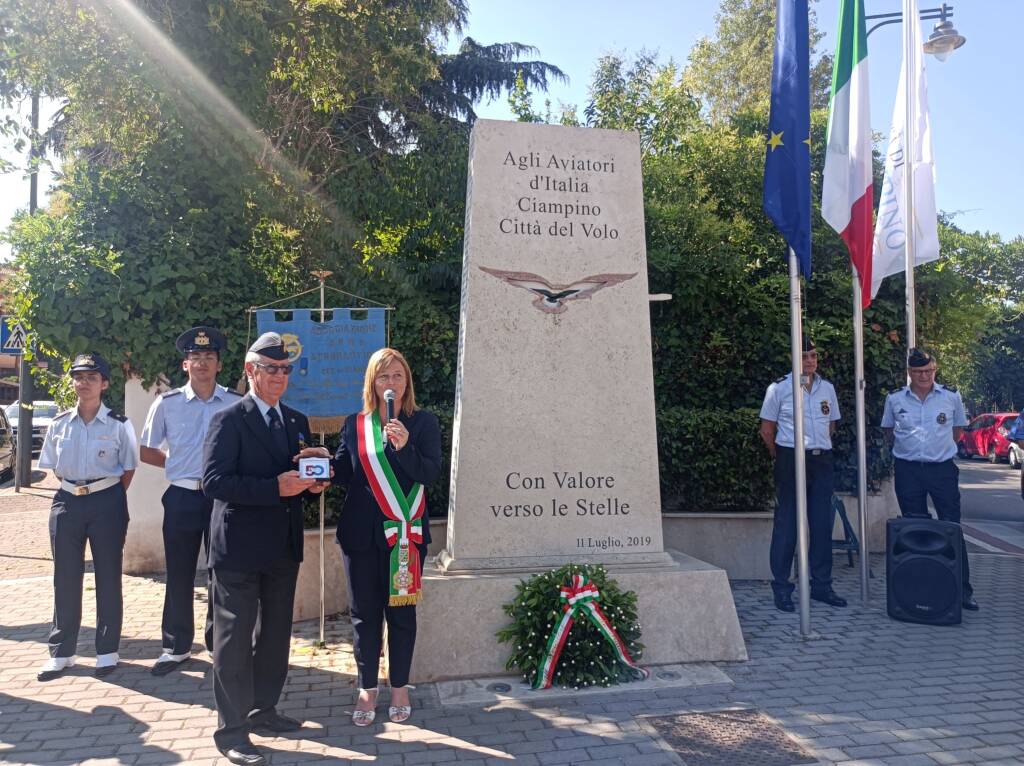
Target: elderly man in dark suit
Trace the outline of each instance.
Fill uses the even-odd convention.
[[[210,531],[211,596],[213,608],[213,682],[219,725],[214,735],[218,749],[231,763],[256,766],[266,763],[262,753],[252,745],[249,734],[253,730],[271,734],[301,729],[301,722],[278,713],[276,708],[287,674],[295,585],[303,550],[302,494],[321,492],[327,484],[300,478],[293,464],[298,457],[329,455],[323,448],[302,448],[310,431],[306,416],[281,403],[291,369],[282,339],[277,333],[265,333],[250,347],[244,364],[250,388],[248,395],[213,416],[204,446],[203,491],[214,500]]]

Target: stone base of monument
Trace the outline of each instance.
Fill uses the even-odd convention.
[[[747,654],[726,571],[672,550],[670,563],[659,568],[608,565],[609,574],[624,589],[638,593],[638,610],[642,631],[641,641],[646,648],[640,664],[653,665],[719,661],[746,661]],[[414,683],[509,674],[504,665],[508,655],[507,647],[496,640],[495,633],[509,622],[501,607],[514,599],[517,584],[531,573],[474,573],[444,574],[430,561],[424,573],[424,595],[417,610],[418,629],[412,676]]]

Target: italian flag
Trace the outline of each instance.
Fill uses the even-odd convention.
[[[872,145],[869,105],[867,42],[864,0],[841,0],[840,19],[831,90],[822,199],[822,216],[831,227],[837,231],[846,244],[861,285],[863,306],[867,307],[871,301],[873,228]]]

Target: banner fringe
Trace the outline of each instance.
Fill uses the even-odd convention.
[[[308,418],[310,428],[313,433],[322,434],[320,433],[331,435],[340,433],[347,416],[322,417],[310,416]]]

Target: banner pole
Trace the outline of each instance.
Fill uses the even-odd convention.
[[[802,638],[809,638],[811,634],[810,619],[809,567],[808,552],[809,537],[807,515],[805,441],[802,371],[802,310],[798,261],[794,250],[789,248],[789,271],[791,318],[791,350],[792,364],[795,488],[797,532],[798,586],[800,609],[800,633]]]
[[[325,639],[325,495],[326,489],[320,493],[319,500],[319,648],[324,648],[326,644]],[[325,446],[326,432],[320,432],[320,445]]]
[[[319,647],[324,648],[326,644],[325,639],[325,594],[326,588],[325,565],[325,489],[319,495]],[[319,270],[311,273],[319,280],[320,318],[321,325],[325,320],[325,281],[333,272],[325,270]],[[320,446],[326,446],[326,432],[319,432],[320,440]]]

